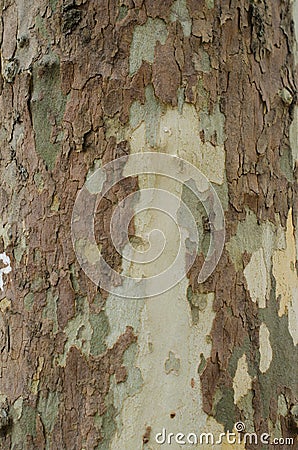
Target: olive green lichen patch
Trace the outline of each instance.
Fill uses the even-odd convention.
[[[111,377],[110,392],[108,398],[109,399],[113,396],[113,405],[116,411],[114,415],[117,430],[121,430],[124,425],[122,414],[121,414],[124,403],[129,397],[132,397],[141,390],[143,384],[143,380],[140,369],[136,365],[136,358],[139,349],[137,343],[132,343],[125,351],[123,355],[123,365],[126,369],[127,373],[126,380],[118,384],[115,377]],[[113,427],[115,423],[108,422],[104,422],[103,417],[96,416],[96,425],[102,427],[108,424]],[[110,435],[112,434],[112,430],[110,430]]]
[[[222,387],[220,395],[220,399],[216,405],[215,410],[215,417],[218,422],[224,425],[225,430],[232,430],[236,421],[236,407],[234,403],[234,393],[232,388]]]
[[[57,6],[58,0],[49,0],[50,5],[53,12],[55,12]]]
[[[125,381],[120,383],[116,382],[114,377],[112,377],[110,390],[113,393],[114,405],[118,412],[115,417],[117,425],[117,429],[120,430],[123,426],[123,422],[121,414],[122,409],[125,401],[129,398],[140,392],[143,385],[143,380],[140,369],[136,365],[136,359],[139,349],[137,343],[132,343],[125,351],[123,355],[123,365],[127,371],[127,376]]]
[[[58,330],[57,310],[57,306],[58,296],[53,295],[52,291],[50,288],[47,292],[46,297],[46,301],[47,299],[46,305],[43,310],[43,317],[48,319],[52,321],[53,325],[53,331],[55,334]]]
[[[205,3],[208,9],[213,9],[214,7],[214,0],[205,0]]]
[[[106,348],[105,339],[109,332],[109,324],[108,319],[104,311],[102,311],[98,314],[92,314],[89,319],[92,330],[92,335],[90,343],[90,352],[93,356],[97,356],[104,352]]]
[[[34,174],[34,182],[40,194],[43,191],[44,187],[44,182],[43,177],[41,173],[38,172]]]
[[[14,251],[14,257],[18,264],[19,265],[21,261],[27,247],[26,246],[26,239],[24,235],[23,235],[18,243],[14,248],[13,253]]]
[[[170,20],[174,23],[177,19],[180,22],[183,30],[184,35],[188,37],[191,33],[191,30],[192,22],[190,18],[188,8],[187,10],[187,5],[186,0],[176,0],[173,4],[171,8]]]
[[[36,410],[32,407],[23,403],[21,416],[18,420],[14,422],[14,426],[12,428],[11,440],[12,442],[12,448],[19,448],[18,446],[24,444],[27,440],[27,436],[35,436],[36,432]]]
[[[294,176],[292,167],[293,165],[293,156],[292,151],[290,147],[287,147],[283,149],[282,154],[280,159],[280,163],[281,169],[284,174],[289,182],[293,182],[294,180]],[[294,163],[295,165],[295,160]]]
[[[120,20],[124,19],[128,12],[128,7],[125,5],[120,5],[119,8],[119,13],[117,19],[117,21],[122,21]]]
[[[159,19],[148,18],[147,22],[141,26],[137,25],[135,28],[131,45],[130,50],[130,74],[133,75],[141,66],[143,60],[153,63],[154,59],[154,54],[156,42],[158,41],[162,44],[165,44],[167,36],[167,30],[165,22]]]
[[[244,354],[248,355],[250,352],[250,345],[251,345],[248,337],[246,337],[241,347],[235,347],[229,361],[229,368],[228,370],[232,378],[234,378],[236,373],[238,362],[239,360],[243,355]],[[256,375],[256,371],[252,368],[251,368],[249,364],[249,372],[252,377]]]
[[[213,304],[214,298],[214,293],[212,292],[207,294],[203,293],[200,293],[192,290],[191,286],[189,286],[187,290],[187,298],[190,304],[193,324],[195,324],[199,323],[200,318],[200,314],[206,310],[208,304]]]
[[[84,297],[77,296],[76,299],[76,316],[68,322],[65,331],[68,339],[65,345],[64,354],[60,356],[59,360],[61,365],[64,365],[69,350],[73,345],[80,349],[83,353],[97,357],[107,350],[106,339],[110,329],[108,318],[104,310],[102,310],[95,314],[91,314],[88,300]],[[102,299],[100,295],[96,295],[93,302],[93,307],[101,309],[102,305]],[[73,265],[71,271],[76,281],[76,279]]]
[[[203,111],[199,114],[200,120],[200,131],[204,131],[204,137],[206,141],[210,141],[214,139],[218,145],[223,145],[225,141],[225,135],[224,131],[225,121],[225,116],[221,112],[219,107],[219,103],[217,103],[213,114],[208,113]]]
[[[116,411],[115,407],[111,404],[107,407],[107,409],[104,415],[100,418],[99,422],[101,435],[102,436],[102,440],[98,446],[97,445],[97,450],[109,450],[110,448],[110,442],[116,430],[116,425],[115,421]]]
[[[276,303],[274,298],[276,294],[272,288],[271,300],[267,308],[259,311],[260,320],[265,324],[270,334],[270,343],[272,350],[272,358],[270,364],[265,373],[259,372],[259,380],[262,394],[263,416],[267,417],[269,413],[270,401],[272,397],[276,400],[278,391],[283,386],[297,386],[297,371],[298,357],[297,346],[294,346],[292,338],[288,328],[288,316],[279,317]],[[287,367],[286,372],[283,368]]]
[[[51,449],[51,435],[58,416],[59,410],[59,396],[57,392],[49,391],[47,396],[41,395],[39,398],[38,405],[37,409],[41,417],[42,422],[46,432],[46,434],[49,438],[47,441],[47,449]]]
[[[254,411],[253,410],[253,406],[254,392],[253,390],[249,390],[247,394],[241,398],[237,404],[238,407],[241,412],[245,425],[246,431],[251,433],[255,431],[253,420]]]
[[[136,366],[136,362],[137,354],[139,350],[137,343],[132,343],[126,350],[123,355],[123,364],[127,369],[127,378],[124,383],[118,384],[117,387],[124,390],[127,396],[132,396],[139,392],[142,386],[143,381],[140,369]]]
[[[36,152],[43,158],[49,170],[52,170],[61,146],[61,142],[63,137],[61,133],[61,124],[66,104],[66,96],[62,95],[60,80],[60,63],[58,57],[53,54],[46,55],[34,65],[33,72],[33,91],[30,106],[32,114],[33,126],[35,133]]]
[[[159,133],[161,110],[161,106],[158,100],[155,96],[153,87],[150,85],[145,88],[145,104],[143,105],[138,101],[134,102],[131,106],[130,111],[130,128],[135,129],[143,122],[145,123],[146,131],[146,142],[149,146],[153,147],[157,146]],[[134,140],[132,140],[131,145],[134,150]],[[135,149],[140,151],[140,149]],[[139,145],[139,141],[137,144]]]
[[[193,59],[194,67],[200,72],[209,73],[211,69],[211,65],[210,60],[208,53],[203,50],[204,49],[199,49],[198,52],[193,54]]]
[[[64,366],[66,361],[67,355],[71,347],[74,346],[82,351],[85,355],[89,355],[90,351],[90,343],[93,331],[89,319],[89,304],[86,297],[76,297],[76,316],[72,319],[68,321],[67,325],[64,330],[67,337],[67,339],[64,350],[64,354],[60,355],[59,362],[60,365]]]
[[[45,25],[44,20],[41,16],[42,15],[38,14],[35,19],[35,28],[38,33],[43,39],[48,40],[49,40],[49,35]],[[55,1],[57,0],[52,0]]]
[[[226,246],[237,270],[243,269],[243,261],[242,256],[245,251],[251,254],[263,247],[265,255],[265,262],[267,267],[270,267],[269,261],[271,258],[272,248],[274,244],[274,225],[268,222],[259,225],[256,217],[254,213],[247,209],[245,220],[238,223],[236,235],[231,238],[229,242],[227,242]]]
[[[201,353],[200,356],[200,362],[197,370],[200,375],[202,374],[205,369],[207,364],[206,359],[203,353]]]

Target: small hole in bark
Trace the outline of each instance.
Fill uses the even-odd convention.
[[[173,412],[171,414],[170,412],[170,417],[171,419],[175,418],[176,414],[177,413]]]

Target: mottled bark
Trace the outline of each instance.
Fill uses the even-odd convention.
[[[297,65],[298,3],[287,0],[110,0],[35,0],[0,0],[1,12],[0,143],[0,247],[1,252],[0,303],[0,415],[1,449],[158,449],[155,436],[163,427],[172,432],[223,432],[241,420],[249,431],[279,437],[296,437],[298,424],[297,388],[298,296],[297,259],[298,249],[297,167],[298,153]],[[203,285],[197,282],[210,229],[196,200],[185,186],[180,191],[181,199],[194,212],[202,237],[202,250],[186,277],[170,291],[148,300],[118,299],[93,284],[79,266],[71,241],[71,217],[76,195],[92,171],[117,157],[146,150],[180,156],[198,167],[213,184],[223,204],[226,222],[226,244],[217,269]],[[116,270],[122,271],[124,262],[110,240],[110,222],[115,205],[128,195],[148,186],[145,177],[129,177],[107,195],[97,212],[96,230],[105,260]],[[130,224],[130,236],[141,235],[148,225],[144,219]],[[236,448],[262,448],[241,442]],[[154,179],[154,188],[164,187],[160,179]],[[170,243],[174,250],[178,245],[174,237]],[[175,442],[170,448],[181,448]]]

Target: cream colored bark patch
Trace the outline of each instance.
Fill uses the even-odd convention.
[[[278,313],[280,317],[287,313],[289,317],[289,330],[295,345],[297,344],[298,340],[297,322],[298,300],[298,280],[295,266],[296,258],[296,252],[294,232],[292,217],[292,211],[290,208],[288,216],[286,235],[286,248],[275,252],[273,258],[273,272],[276,282],[276,295],[280,303],[279,311]]]
[[[259,249],[258,251],[254,252],[248,265],[245,267],[244,272],[251,298],[261,308],[265,308],[266,306],[267,279],[267,275],[263,249]]]
[[[206,309],[202,314],[202,320],[197,327],[192,327],[188,302],[185,300],[187,281],[184,281],[171,290],[157,297],[146,300],[141,316],[141,322],[138,340],[139,352],[136,363],[141,372],[143,383],[142,389],[135,395],[129,397],[119,405],[122,426],[121,431],[116,433],[111,444],[111,449],[115,450],[128,448],[135,449],[141,449],[140,443],[147,424],[152,425],[152,436],[156,435],[163,427],[176,433],[182,430],[192,430],[195,419],[203,428],[207,416],[201,409],[202,399],[199,373],[197,371],[200,362],[199,356],[202,352],[205,358],[209,357],[211,350],[211,344],[207,343],[206,336],[210,333],[213,319],[215,315],[212,309],[212,303],[207,305]],[[169,353],[179,357],[179,373],[177,364],[175,371],[165,366],[165,362],[169,363]],[[109,316],[109,323],[112,328],[120,316],[115,313],[115,317]],[[169,415],[175,411],[177,419],[173,420]],[[130,315],[135,316],[135,310],[131,310]],[[152,440],[152,449],[157,448]]]
[[[289,322],[288,327],[289,325],[289,331],[292,337],[295,346],[298,342],[298,287],[297,287],[293,289],[292,294],[293,294],[292,299],[292,303],[288,308],[288,312]]]
[[[219,185],[223,184],[225,179],[225,158],[223,130],[224,123],[216,117],[211,124],[206,123],[205,117],[199,118],[196,110],[194,106],[188,104],[184,104],[181,114],[177,109],[167,108],[160,118],[159,128],[155,130],[156,134],[156,146],[160,151],[170,154],[174,154],[188,161],[200,169],[203,173],[210,181]],[[129,137],[131,144],[131,153],[137,153],[141,151],[152,151],[149,145],[148,138],[148,124],[141,123],[136,126],[133,131],[129,131]],[[213,129],[217,136],[219,136],[217,146],[207,140],[203,143],[200,138],[200,130],[203,131],[209,127]],[[208,134],[206,130],[205,134],[208,140]],[[134,123],[132,117],[130,122]]]
[[[249,391],[251,389],[252,383],[251,377],[249,376],[248,371],[248,366],[247,361],[245,353],[238,361],[237,368],[233,382],[234,396],[234,403],[237,404],[241,398],[245,396]]]
[[[261,372],[264,373],[269,369],[272,359],[272,350],[270,342],[270,333],[265,323],[262,323],[260,327],[259,335],[260,353],[260,365],[259,367]]]

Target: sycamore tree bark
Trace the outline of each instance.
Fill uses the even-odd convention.
[[[297,184],[298,134],[297,83],[298,1],[282,0],[1,0],[0,156],[0,261],[0,431],[1,449],[105,449],[118,450],[159,449],[156,433],[213,433],[215,438],[242,421],[247,432],[268,433],[272,438],[296,437],[298,417],[297,397],[298,219]],[[196,166],[212,184],[224,206],[226,235],[224,250],[215,271],[203,284],[197,281],[210,235],[210,225],[198,201],[184,185],[176,193],[192,212],[201,235],[201,246],[194,264],[172,289],[151,298],[144,291],[142,299],[120,298],[96,285],[86,276],[77,259],[71,240],[71,219],[76,197],[88,177],[98,168],[119,157],[147,151],[178,156]],[[159,177],[129,176],[105,196],[96,213],[97,244],[109,265],[121,274],[127,264],[110,240],[110,223],[115,204],[152,184],[155,190],[166,187]],[[150,211],[130,222],[130,239],[135,249],[143,248],[142,233],[165,222]],[[225,441],[213,448],[269,448],[267,444],[238,442],[236,446]],[[179,237],[174,233],[167,240],[170,256],[179,246]],[[132,262],[128,270],[135,276],[148,276]],[[155,274],[163,270],[168,258],[155,262]],[[185,448],[174,439],[163,448]],[[295,448],[280,444],[274,448]],[[92,248],[86,250],[92,260]]]

